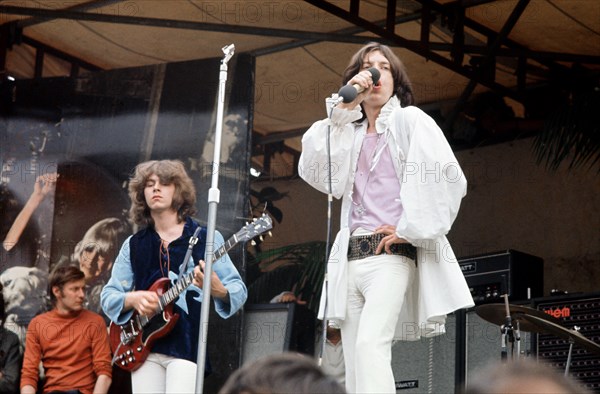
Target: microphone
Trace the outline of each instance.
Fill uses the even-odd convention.
[[[339,90],[338,95],[342,98],[344,103],[349,103],[356,99],[357,95],[365,90],[362,86],[357,84],[351,85],[345,85]],[[372,67],[367,70],[371,73],[373,84],[374,85],[378,83],[380,77],[380,73],[378,69],[374,67]]]

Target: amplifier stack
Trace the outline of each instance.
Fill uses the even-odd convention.
[[[538,257],[512,250],[459,259],[459,263],[477,306],[471,309],[458,311],[448,316],[446,335],[413,342],[399,342],[394,345],[392,363],[398,392],[409,394],[413,392],[459,392],[487,364],[501,361],[503,340],[500,328],[506,317],[503,294],[508,294],[513,325],[517,320],[522,326],[520,348],[521,356],[547,361],[560,371],[566,371],[568,365],[569,375],[575,378],[591,391],[600,393],[600,293],[593,293],[543,297],[543,260]],[[568,363],[569,350],[572,344],[571,359]]]
[[[569,330],[577,329],[579,335],[573,335],[576,339],[572,351],[572,356],[569,368],[569,374],[584,384],[587,388],[596,392],[600,392],[600,356],[594,346],[585,345],[591,341],[596,344],[600,344],[600,293],[596,294],[579,294],[564,296],[557,296],[535,299],[533,300],[537,309],[545,312],[560,320],[562,326]],[[562,370],[566,370],[569,348],[569,339],[560,337],[550,332],[545,332],[537,335],[536,347],[538,359],[542,359]]]
[[[508,250],[464,258],[458,261],[476,305],[493,302],[503,302],[502,294],[508,294],[510,302],[521,301],[543,296],[543,260],[539,257],[514,250]]]

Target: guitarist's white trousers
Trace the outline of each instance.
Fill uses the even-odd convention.
[[[150,353],[148,357],[139,369],[132,372],[132,393],[165,393],[169,394],[190,393],[195,393],[196,375],[197,367],[196,363],[183,359],[179,359],[169,356],[157,353]]]

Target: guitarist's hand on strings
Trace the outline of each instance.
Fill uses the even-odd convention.
[[[211,280],[211,295],[217,298],[224,300],[228,300],[228,291],[223,284],[214,271],[212,271]],[[199,260],[199,265],[194,268],[194,278],[193,283],[200,288],[203,288],[204,280],[204,273],[205,263],[203,260]]]
[[[147,315],[145,316],[153,315],[158,309],[159,297],[155,292],[151,291],[134,291],[127,294],[125,302],[125,309],[134,308],[139,315]]]

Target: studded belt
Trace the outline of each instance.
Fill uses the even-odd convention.
[[[353,260],[362,259],[370,256],[374,256],[378,245],[385,236],[385,234],[371,234],[373,235],[356,236],[350,237],[347,257],[349,261]],[[394,244],[390,246],[391,254],[404,256],[416,261],[416,248],[412,245],[408,243],[403,243],[401,244]]]

